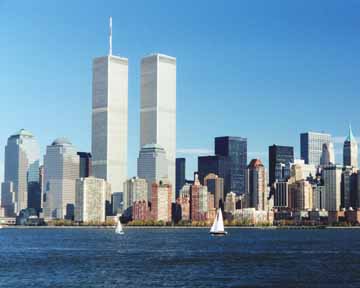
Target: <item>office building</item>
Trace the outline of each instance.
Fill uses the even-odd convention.
[[[335,164],[335,159],[334,146],[332,142],[328,142],[330,143],[325,143],[323,144],[322,153],[320,161],[320,165],[324,166],[327,165],[331,165]]]
[[[152,219],[155,221],[160,221],[167,222],[171,221],[172,193],[172,188],[170,183],[166,179],[161,181],[157,181],[152,184],[152,192],[151,211]]]
[[[230,162],[229,185],[230,192],[231,191],[238,195],[245,193],[245,171],[247,167],[247,139],[240,137],[215,137],[215,155],[228,157]],[[223,177],[219,174],[216,174],[221,177]],[[224,178],[224,179],[226,183],[226,178]],[[229,191],[224,191],[227,193]]]
[[[127,180],[124,184],[123,205],[123,209],[124,211],[132,206],[134,202],[143,201],[148,202],[148,184],[146,180],[137,177],[133,177],[133,178]]]
[[[201,185],[197,175],[195,175],[195,180],[193,185],[191,185],[191,199],[190,197],[191,205],[191,220],[194,221],[206,221],[207,219],[208,205],[208,191],[206,186]]]
[[[344,166],[343,169],[341,181],[341,208],[343,208],[347,209],[356,207],[357,203],[357,174],[354,170],[352,166]]]
[[[269,147],[269,185],[272,185],[276,180],[281,181],[286,181],[288,177],[290,177],[289,173],[289,169],[285,169],[290,167],[290,163],[294,163],[294,148],[289,146],[280,146],[275,144]]]
[[[329,144],[331,141],[331,135],[329,134],[314,132],[305,132],[307,133],[302,133],[300,136],[301,159],[305,161],[305,164],[311,164],[316,166],[320,165],[320,161],[323,149],[323,144]]]
[[[75,148],[71,143],[71,142],[64,138],[57,138],[51,145],[47,146],[46,154],[44,157],[44,183],[45,187],[44,192],[44,218],[49,220],[54,219],[74,219],[75,196],[76,192],[76,179],[79,178],[79,157]]]
[[[224,179],[224,194],[230,192],[230,163],[231,163],[229,158],[225,156],[199,156],[198,159],[198,177],[201,184],[204,184],[204,178],[208,175],[212,173],[223,179]]]
[[[326,195],[326,202],[325,209],[329,211],[337,211],[341,209],[341,183],[342,177],[343,167],[339,165],[329,165],[323,167],[323,172],[322,172],[325,189]]]
[[[311,209],[313,208],[313,188],[312,186],[308,181],[304,180],[300,180],[289,184],[288,187],[288,207],[293,210],[300,211]]]
[[[76,180],[75,212],[75,221],[82,222],[88,222],[100,223],[105,222],[106,216],[106,203],[111,201],[111,189],[110,184],[103,179],[92,177],[85,178],[80,178]]]
[[[186,166],[185,168],[186,163],[186,159],[184,158],[176,158],[176,197],[178,197],[181,189],[185,184],[186,182]]]
[[[225,212],[230,214],[234,214],[236,210],[236,206],[237,198],[236,194],[232,192],[230,192],[226,195],[224,209]]]
[[[94,177],[103,179],[111,184],[112,193],[122,193],[123,185],[127,178],[127,162],[128,128],[128,59],[112,55],[111,40],[111,24],[110,26],[110,44],[109,55],[94,59],[93,64],[92,105],[92,165]]]
[[[223,204],[225,199],[224,196],[224,179],[213,173],[209,173],[204,179],[204,186],[206,186],[209,193],[210,192],[213,196],[214,194],[214,207],[217,208],[223,208]]]
[[[283,208],[287,208],[288,206],[288,182],[281,181],[277,181],[273,184],[275,185],[274,194],[274,208],[282,209]]]
[[[344,140],[343,153],[343,165],[346,166],[350,166],[356,168],[358,168],[358,144],[355,137],[354,136],[350,125],[349,129],[349,133],[345,141]]]
[[[91,153],[85,152],[78,152],[80,164],[79,167],[79,176],[80,178],[84,178],[92,176],[92,158]]]
[[[311,164],[305,164],[304,160],[300,160],[296,159],[292,165],[291,164],[290,174],[293,179],[294,177],[294,181],[305,180],[309,178],[313,178],[316,176],[317,172],[316,166]]]
[[[257,210],[267,210],[267,188],[265,167],[259,159],[253,159],[248,166],[245,174],[246,176],[245,180],[246,188],[245,192],[247,205],[246,204],[247,208],[254,208]]]
[[[176,176],[175,172],[176,144],[176,58],[160,54],[155,54],[143,58],[141,61],[141,95],[140,144],[142,148],[145,145],[154,143],[159,145],[165,149],[166,157],[168,160],[168,178],[173,187],[173,201],[175,201],[175,190]]]
[[[37,209],[39,212],[41,198],[39,196],[40,192],[39,177],[39,164],[40,150],[37,141],[31,132],[21,129],[20,131],[14,134],[9,137],[5,149],[5,173],[4,182],[2,186],[2,207],[4,207],[6,215],[18,215],[21,210],[29,207]]]
[[[160,145],[156,144],[147,144],[142,147],[140,151],[137,163],[137,174],[139,178],[146,179],[148,186],[148,200],[152,199],[151,190],[152,192],[152,184],[159,181],[164,179],[168,179],[168,160],[166,157],[166,153],[164,149]]]

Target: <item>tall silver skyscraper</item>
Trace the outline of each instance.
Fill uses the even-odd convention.
[[[176,58],[160,54],[155,54],[143,58],[141,62],[141,116],[140,127],[141,125],[140,141],[141,147],[147,144],[158,144],[165,149],[168,162],[168,176],[173,188],[173,200],[175,200],[175,181],[176,177],[175,173],[176,151]]]
[[[4,181],[2,188],[1,206],[5,207],[5,214],[9,215],[14,213],[18,214],[23,209],[28,208],[28,196],[32,193],[36,193],[40,194],[39,177],[39,163],[40,151],[38,143],[32,133],[26,130],[22,129],[19,132],[9,137],[5,149],[5,174]],[[38,189],[38,191],[30,191],[30,189]]]
[[[44,210],[44,218],[49,219],[72,219],[74,215],[76,187],[76,179],[79,178],[79,170],[80,160],[76,150],[72,144],[66,138],[57,138],[51,145],[47,146],[46,154],[44,157]]]
[[[331,135],[329,134],[314,132],[305,132],[307,133],[303,133],[300,135],[301,153],[301,157],[305,162],[305,164],[312,164],[317,166],[320,165],[320,162],[323,150],[323,144],[327,144],[328,146],[331,141]]]
[[[111,189],[112,193],[116,193],[123,192],[123,184],[127,178],[127,159],[128,137],[128,59],[115,56],[112,55],[111,35],[112,26],[112,22],[110,17],[110,42],[109,55],[94,59],[93,63],[92,110],[92,160],[93,176],[107,180],[111,185]]]
[[[345,141],[344,140],[343,153],[343,165],[346,166],[351,166],[355,168],[358,168],[358,144],[355,137],[354,137],[351,126],[349,126],[349,133]]]

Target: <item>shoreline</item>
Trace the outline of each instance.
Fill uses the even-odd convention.
[[[225,229],[245,229],[268,230],[311,230],[334,229],[360,229],[360,226],[351,226],[347,227],[339,226],[268,226],[260,227],[262,226],[257,227],[251,226],[226,226]],[[115,226],[22,226],[18,225],[9,226],[3,225],[3,229],[101,229],[106,230],[115,229]],[[183,226],[124,226],[125,229],[201,229],[205,230],[211,227]]]

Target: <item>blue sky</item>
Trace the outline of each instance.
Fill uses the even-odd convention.
[[[141,57],[155,51],[177,57],[177,140],[178,156],[185,156],[188,161],[187,173],[190,177],[197,164],[197,154],[202,153],[209,154],[213,148],[213,137],[228,135],[248,137],[249,160],[258,156],[267,164],[267,147],[272,144],[294,145],[299,156],[299,133],[310,130],[330,132],[340,143],[347,132],[348,122],[352,123],[355,135],[360,135],[360,78],[360,1],[354,0],[293,1],[277,0],[220,1],[190,0],[56,1],[26,1],[0,0],[0,116],[0,180],[3,172],[4,147],[8,136],[21,128],[25,128],[35,133],[44,154],[47,145],[60,135],[69,138],[79,150],[90,151],[91,107],[91,67],[93,58],[108,54],[108,16],[113,16],[113,53],[129,58],[129,176],[136,175],[136,160],[139,148],[139,70]],[[342,149],[339,143],[335,149]],[[339,162],[342,154],[337,154]]]

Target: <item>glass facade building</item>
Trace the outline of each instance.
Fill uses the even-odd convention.
[[[230,180],[230,173],[231,163],[228,157],[222,156],[199,156],[198,159],[198,177],[200,182],[204,185],[204,179],[208,174],[213,173],[224,179],[224,192],[225,194],[231,191],[230,189],[231,185]]]
[[[294,162],[294,148],[289,146],[271,145],[273,146],[269,146],[269,185],[271,185],[277,180],[286,180],[290,173],[290,169],[286,168],[291,166],[289,164]]]
[[[305,164],[312,164],[317,166],[320,165],[323,147],[323,143],[329,145],[331,141],[331,135],[329,134],[314,132],[305,132],[307,133],[302,133],[300,136],[301,158],[301,159],[305,161]]]
[[[245,193],[245,172],[247,168],[247,139],[240,137],[231,137],[228,136],[224,137],[215,137],[215,155],[220,156],[228,157],[230,167],[229,184],[227,192],[231,191],[239,195]],[[221,178],[223,176],[218,174]]]
[[[182,187],[185,185],[186,181],[186,159],[184,158],[176,158],[176,197],[179,197],[179,193]]]

